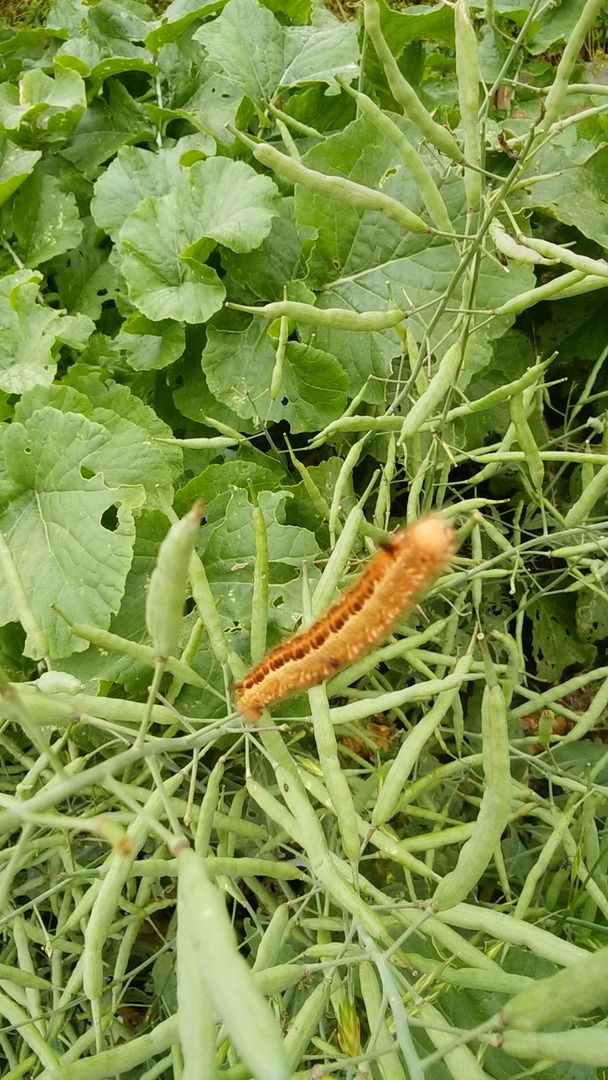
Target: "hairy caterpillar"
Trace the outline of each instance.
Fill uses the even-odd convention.
[[[383,544],[361,575],[319,620],[275,647],[236,685],[238,710],[249,722],[257,722],[263,708],[278,702],[293,693],[318,684],[358,658],[385,638],[402,616],[430,586],[439,573],[445,568],[455,549],[454,529],[438,514],[432,513],[422,517],[412,525],[400,530]]]

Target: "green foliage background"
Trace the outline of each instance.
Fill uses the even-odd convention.
[[[541,981],[608,945],[606,487],[608,476],[605,379],[608,210],[607,6],[599,0],[476,0],[392,8],[366,0],[364,15],[306,0],[174,0],[164,10],[131,0],[59,0],[0,25],[0,662],[2,666],[0,820],[0,1037],[6,1077],[278,1077],[329,1073],[435,1079],[543,1075],[553,1080],[603,1076],[608,1059],[607,986],[595,972],[588,1006],[530,1020],[529,1032],[500,1031],[503,1004],[527,987],[555,1003],[566,992]],[[231,686],[264,652],[335,595],[388,532],[435,506],[465,530],[455,566],[390,642],[322,687],[278,706],[261,730],[247,728],[233,711]],[[485,682],[502,686],[511,747],[509,824],[468,900],[432,916],[427,903],[473,832],[490,771],[481,738]],[[205,503],[177,656],[159,668],[144,611],[147,584],[166,529],[200,497]],[[390,812],[379,812],[390,770],[403,781]],[[225,895],[232,929],[211,880]]]

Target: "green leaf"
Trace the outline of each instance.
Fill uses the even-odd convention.
[[[286,18],[283,22],[292,22],[296,24],[309,23],[314,0],[267,0],[264,4],[271,12],[286,16]],[[323,10],[318,3],[314,8],[314,13],[318,14],[319,10]]]
[[[140,147],[120,147],[115,158],[94,185],[94,195],[91,201],[91,212],[96,223],[115,239],[123,224],[145,196],[160,196],[170,193],[178,182],[181,171],[177,147],[160,149],[156,152]]]
[[[59,180],[40,169],[35,169],[33,174],[27,179],[10,207],[10,222],[18,242],[18,253],[25,266],[34,267],[75,247],[82,239],[83,229],[75,197],[71,192],[63,190]]]
[[[235,489],[241,489],[246,493],[276,490],[285,478],[282,473],[269,467],[266,463],[269,459],[255,461],[242,457],[210,465],[177,492],[174,508],[179,517],[188,511],[196,499],[201,498],[205,504],[205,522],[209,524],[225,517],[227,506]]]
[[[349,82],[356,76],[358,55],[357,30],[355,23],[341,23],[327,12],[319,20],[319,25],[283,28],[270,11],[253,0],[229,0],[219,17],[196,32],[195,38],[202,42],[227,79],[258,103],[271,99],[279,87],[288,87],[308,82],[321,81],[335,87],[335,76],[339,74]]]
[[[223,147],[233,147],[235,142],[233,135],[227,129],[227,125],[238,126],[237,115],[241,116],[244,96],[242,91],[217,72],[209,70],[209,65],[202,65],[200,83],[185,102],[181,114],[189,118],[193,126],[202,131],[207,132]],[[244,116],[244,123],[249,117]]]
[[[5,135],[0,135],[0,206],[18,189],[31,174],[36,163],[41,158],[41,151],[28,151],[20,149],[6,139]]]
[[[200,364],[201,345],[195,360],[192,350],[187,351],[181,363],[174,365],[168,378],[169,384],[172,390],[175,407],[182,416],[201,424],[207,425],[207,418],[211,418],[236,430],[243,434],[249,434],[255,430],[255,425],[252,421],[241,418],[211,393],[204,373]],[[217,434],[215,430],[209,433]]]
[[[103,0],[95,4],[84,4],[76,0],[74,6],[81,16],[75,21],[71,13],[64,15],[74,36],[61,45],[57,53],[57,62],[76,67],[84,78],[91,78],[99,85],[108,77],[126,71],[154,72],[153,60],[148,50],[133,42],[144,40],[152,25],[135,14],[134,9],[118,0]],[[140,12],[144,13],[143,5],[139,5]]]
[[[605,311],[605,293],[602,290],[562,301],[556,301],[543,305],[542,317],[536,320],[535,333],[535,344],[540,355],[549,355],[556,350],[560,353],[555,367],[570,380],[584,379],[589,369],[605,345],[604,315]]]
[[[110,79],[107,84],[108,102],[97,98],[85,111],[61,153],[87,177],[96,178],[99,166],[116,153],[121,145],[154,140],[155,131],[145,109],[136,102],[118,79]]]
[[[227,619],[248,624],[250,620],[254,561],[253,542],[252,509],[244,490],[232,491],[226,510],[225,517],[201,529],[201,543],[204,547],[205,568],[214,593],[222,599],[222,610]],[[304,529],[284,525],[284,503],[289,493],[281,492],[260,492],[258,500],[264,516],[267,534],[269,566],[269,610],[272,614],[272,621],[283,630],[294,630],[296,621],[301,615],[301,586],[299,572],[303,559],[310,559],[311,565],[320,552],[314,536]],[[311,582],[315,581],[319,572],[311,566]]]
[[[23,128],[32,126],[42,134],[66,134],[74,128],[87,105],[85,83],[77,72],[57,67],[52,78],[39,68],[34,68],[24,73],[17,88],[8,83],[0,84],[0,120],[7,130],[19,131]]]
[[[558,682],[566,668],[574,664],[583,671],[592,665],[596,654],[596,649],[591,645],[581,642],[576,632],[573,606],[569,596],[543,596],[533,602],[528,609],[533,626],[533,654],[536,661],[538,678],[552,682]]]
[[[129,297],[134,305],[151,320],[173,319],[190,323],[205,322],[221,307],[225,296],[225,290],[217,274],[212,268],[193,260],[187,262],[180,258],[180,252],[189,246],[193,238],[186,233],[181,213],[180,200],[177,191],[160,198],[145,197],[126,221],[119,235],[118,250],[121,260],[121,268],[128,285]]]
[[[126,387],[110,381],[102,382],[96,374],[74,378],[71,386],[64,385],[36,389],[23,396],[15,411],[16,419],[24,423],[39,409],[51,407],[65,413],[81,414],[105,429],[108,437],[98,450],[91,451],[87,465],[87,470],[102,474],[107,485],[116,488],[142,486],[145,490],[147,507],[158,508],[173,499],[173,483],[182,470],[182,451],[178,446],[157,441],[171,438],[171,431],[156,414]]]
[[[41,275],[34,271],[20,270],[0,280],[0,387],[10,393],[19,394],[36,385],[47,385],[51,383],[55,372],[58,346],[64,327],[68,334],[78,329],[78,342],[82,343],[93,329],[93,324],[83,315],[74,320],[38,303]]]
[[[526,41],[527,50],[536,55],[543,53],[556,43],[566,43],[581,15],[585,6],[585,0],[572,0],[567,5],[561,4],[544,11],[542,20],[536,20],[535,30]]]
[[[270,231],[257,249],[250,253],[234,253],[229,250],[222,252],[222,261],[231,281],[243,288],[250,290],[254,295],[266,301],[283,298],[283,286],[296,277],[301,255],[301,244],[293,219],[294,206],[292,198],[283,198],[280,205],[280,216],[274,217]]]
[[[398,58],[407,44],[425,39],[446,44],[453,47],[454,41],[454,21],[453,14],[445,4],[418,4],[406,7],[405,9],[388,7],[384,0],[380,0],[380,22],[383,34],[394,55]]]
[[[199,29],[194,35],[206,48],[213,61],[219,65],[221,73],[233,84],[258,103],[268,100],[279,83],[284,67],[284,31],[270,11],[253,0],[229,0],[218,18]]]
[[[8,623],[0,628],[0,667],[12,681],[19,681],[24,677],[29,678],[33,673],[34,664],[24,656],[24,633],[20,624],[14,623]]]
[[[64,29],[51,30],[50,28],[37,25],[25,25],[25,19],[20,17],[18,24],[9,27],[7,23],[0,21],[0,56],[2,57],[4,76],[8,78],[17,78],[26,63],[33,66],[51,66],[54,51],[67,35]]]
[[[535,156],[531,165],[526,171],[526,179],[534,180],[521,198],[525,207],[543,209],[552,216],[568,225],[575,225],[585,236],[608,248],[608,217],[606,209],[606,176],[608,168],[608,148],[604,145],[596,146],[587,140],[574,141],[571,129],[563,135],[555,138]]]
[[[15,561],[35,619],[48,639],[51,658],[61,658],[86,647],[86,643],[72,637],[63,619],[52,609],[55,604],[70,618],[107,628],[112,614],[119,608],[132,555],[134,532],[133,510],[141,505],[145,494],[141,486],[110,488],[98,472],[87,477],[89,458],[110,438],[105,429],[80,415],[44,408],[35,412],[25,424],[11,423],[4,438],[5,465],[14,488],[12,501],[0,518],[0,526]],[[15,620],[15,611],[3,575],[0,579],[0,619],[3,624]],[[28,637],[24,653],[39,660]]]
[[[85,224],[81,241],[67,255],[54,259],[53,268],[61,305],[69,312],[79,312],[94,320],[100,319],[103,304],[116,299],[121,288],[121,280],[116,268],[109,259],[107,250],[99,246],[101,238],[98,230],[89,218]]]
[[[215,271],[204,262],[216,242],[238,251],[249,251],[259,245],[270,230],[272,217],[278,210],[278,192],[272,181],[255,173],[247,164],[222,158],[210,158],[182,171],[177,184],[170,193],[159,198],[147,197],[140,201],[121,229],[117,240],[123,274],[128,283],[130,300],[150,319],[170,318],[191,323],[205,322],[221,307],[225,294],[224,287]]]
[[[220,9],[224,6],[225,0],[206,0],[205,4],[197,0],[172,0],[162,13],[161,24],[148,34],[145,41],[148,48],[154,51],[169,43],[177,40],[184,32],[190,24],[196,20],[204,20],[206,16],[211,14]]]
[[[85,315],[70,315],[58,314],[49,325],[49,329],[55,336],[57,342],[67,345],[78,352],[84,349],[93,330],[94,323]]]
[[[265,422],[285,419],[293,432],[315,430],[341,415],[346,404],[348,381],[339,360],[329,354],[300,342],[290,341],[286,345],[283,374],[277,400],[271,403],[269,389],[276,358],[276,347],[268,335],[268,325],[260,319],[255,319],[245,332],[220,331],[209,327],[207,346],[203,354],[203,366],[211,392],[240,416],[258,418]]]
[[[215,157],[195,163],[181,178],[178,197],[185,227],[190,235],[212,240],[236,252],[248,252],[258,247],[269,233],[273,217],[278,213],[279,197],[277,187],[269,177],[259,175],[247,164],[222,157]]]
[[[111,632],[128,640],[142,644],[150,644],[145,622],[145,600],[147,584],[156,560],[159,546],[167,531],[167,521],[164,514],[144,511],[138,518],[131,565],[126,580],[119,612],[113,617],[109,627]],[[83,652],[76,653],[62,663],[63,670],[75,675],[84,682],[98,683],[102,681],[115,682],[125,686],[131,694],[143,693],[150,679],[151,667],[119,652],[109,652],[92,644]]]
[[[418,342],[429,341],[431,349],[445,343],[453,332],[453,317],[449,310],[439,313],[438,306],[444,304],[446,289],[461,262],[455,246],[440,237],[431,242],[424,235],[408,233],[376,211],[363,211],[344,202],[333,201],[296,184],[296,224],[299,229],[314,230],[306,284],[319,293],[317,303],[322,307],[346,307],[358,312],[384,308],[392,301],[409,313],[408,327]],[[365,119],[358,120],[313,148],[303,157],[304,164],[323,173],[342,176],[384,191],[424,218],[425,211],[418,188],[405,171],[396,149]],[[360,334],[315,326],[315,345],[342,359],[355,393],[370,377],[365,400],[383,401],[382,381],[388,378],[392,363],[402,350],[395,330]],[[484,312],[535,285],[533,267],[515,263],[506,275],[496,260],[482,255],[479,263],[475,307],[481,311],[472,321],[484,325],[476,334],[476,348],[485,352],[485,364],[492,358],[484,342],[505,333],[513,319],[493,320],[489,327]],[[453,174],[444,179],[421,146],[417,146],[441,192],[456,232],[464,230],[464,190],[460,179]],[[418,141],[411,124],[395,114],[392,118],[409,138]],[[460,300],[460,283],[451,291],[449,309]]]
[[[341,129],[355,118],[358,109],[354,100],[345,90],[338,94],[329,95],[326,86],[320,83],[306,85],[292,92],[282,109],[285,113],[301,123],[321,133],[332,132]]]
[[[576,625],[579,638],[584,642],[597,643],[605,641],[608,637],[608,597],[605,591],[586,589],[578,592],[576,608]],[[598,577],[603,567],[599,563],[597,567]]]
[[[526,368],[533,366],[536,358],[532,343],[523,333],[513,328],[506,333],[495,345],[492,362],[480,373],[474,373],[466,388],[467,397],[472,401],[508,384],[523,374]],[[477,448],[489,441],[493,441],[509,427],[510,420],[508,400],[489,409],[471,413],[459,419],[455,429],[460,432],[464,429],[465,435],[464,444],[472,448]],[[462,439],[458,438],[458,444],[463,445]]]
[[[329,10],[319,7],[314,10],[312,26],[304,25],[285,28],[284,69],[280,77],[279,86],[290,87],[314,82],[327,83],[334,93],[338,92],[335,77],[339,76],[347,83],[357,78],[359,57],[358,38],[358,28],[355,21],[340,22]]]
[[[115,343],[129,366],[138,371],[158,370],[169,366],[182,355],[185,347],[185,333],[183,327],[171,320],[155,322],[140,314],[134,314],[124,321],[122,331],[115,337]]]

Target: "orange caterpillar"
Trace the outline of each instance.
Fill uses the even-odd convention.
[[[238,711],[250,722],[258,722],[261,710],[284,699],[291,694],[319,684],[381,642],[446,567],[455,549],[454,529],[438,514],[432,513],[422,517],[412,525],[399,531],[384,543],[355,583],[349,587],[329,610],[313,624],[272,649],[236,686]]]

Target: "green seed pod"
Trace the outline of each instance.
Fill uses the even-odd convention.
[[[444,911],[462,902],[477,884],[492,858],[508,820],[511,802],[511,780],[509,762],[509,746],[506,707],[501,687],[497,685],[485,685],[482,703],[482,727],[485,788],[480,807],[471,835],[462,848],[455,868],[441,880],[432,899],[432,908],[437,911]]]
[[[406,230],[418,233],[430,233],[434,231],[419,216],[408,209],[401,203],[377,190],[355,182],[343,177],[325,174],[311,169],[266,143],[256,143],[239,131],[239,138],[249,146],[257,160],[294,183],[298,183],[323,196],[347,203],[362,210],[375,210],[383,214]]]
[[[236,937],[220,890],[209,879],[203,860],[190,849],[184,849],[177,854],[179,875],[178,894],[178,910],[198,965],[201,981],[205,985],[215,1011],[229,1034],[239,1055],[256,1080],[285,1080],[290,1075],[279,1024],[258,986],[250,969],[238,949]]]
[[[391,93],[424,137],[459,165],[463,162],[463,154],[452,134],[434,120],[403,75],[382,33],[380,22],[380,9],[377,0],[364,0],[364,17],[365,27],[384,70]]]
[[[608,1029],[600,1025],[596,1026],[548,1032],[522,1032],[515,1029],[508,1029],[502,1036],[502,1049],[511,1056],[539,1061],[571,1062],[592,1067],[602,1067],[608,1060]]]
[[[465,167],[464,180],[468,211],[473,212],[478,209],[481,196],[481,172],[483,145],[483,132],[477,120],[479,101],[480,71],[479,73],[477,38],[471,21],[467,0],[456,0],[454,7],[454,16],[457,84],[466,161],[472,168]]]
[[[146,601],[146,625],[158,657],[165,660],[176,650],[180,635],[188,577],[188,567],[204,507],[200,499],[183,518],[173,524],[160,546],[155,566],[151,575]]]
[[[453,233],[454,229],[442,196],[434,180],[418,152],[411,144],[406,136],[388,114],[378,107],[368,95],[361,93],[337,76],[337,81],[344,90],[357,101],[360,112],[372,122],[382,136],[392,142],[398,151],[406,171],[417,185],[430,217],[439,231]]]
[[[490,222],[489,232],[498,251],[508,258],[518,262],[535,265],[541,263],[547,265],[553,264],[559,260],[545,258],[530,246],[527,246],[527,238],[514,239],[497,220]]]
[[[459,340],[451,345],[440,362],[436,372],[422,395],[411,408],[404,420],[399,441],[403,443],[417,433],[423,424],[433,413],[436,408],[445,401],[446,395],[454,387],[462,362],[462,348]]]
[[[269,303],[262,307],[233,304],[225,305],[232,308],[268,318],[288,318],[301,323],[307,323],[339,330],[367,332],[372,331],[379,331],[393,327],[405,319],[405,313],[395,308],[390,308],[380,311],[356,312],[347,308],[320,308],[313,305],[286,300]]]
[[[589,954],[584,960],[568,966],[551,977],[534,982],[517,994],[506,1003],[501,1013],[504,1025],[522,1030],[533,1031],[576,1015],[586,1015],[608,1001],[608,947]]]
[[[544,482],[544,466],[539,449],[527,419],[530,408],[533,404],[533,398],[529,405],[525,401],[523,392],[518,392],[509,398],[509,409],[511,422],[513,423],[520,448],[525,454],[526,462],[532,484],[537,491],[541,492]]]

